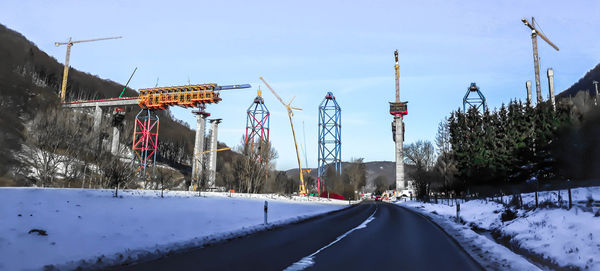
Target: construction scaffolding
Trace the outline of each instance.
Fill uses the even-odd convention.
[[[156,164],[156,158],[158,146],[159,118],[155,111],[150,109],[142,109],[136,116],[134,129],[132,150],[134,154],[134,158],[135,162],[138,166],[138,170],[145,175],[147,168]]]
[[[258,90],[257,95],[252,104],[248,107],[247,112],[246,132],[245,137],[245,144],[250,144],[253,148],[255,143],[259,145],[263,143],[268,143],[269,139],[270,113],[268,109],[265,104],[260,90]]]
[[[341,109],[332,92],[329,91],[319,106],[319,110],[318,155],[318,171],[317,184],[318,194],[325,192],[325,174],[329,166],[334,166],[337,173],[341,175],[342,170],[341,157]]]
[[[471,83],[463,99],[463,111],[467,113],[467,104],[469,109],[472,107],[476,108],[477,110],[481,110],[482,108],[482,113],[486,111],[487,109],[487,105],[485,96],[482,93],[476,83]]]

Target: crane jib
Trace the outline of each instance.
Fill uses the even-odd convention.
[[[239,85],[235,85],[219,86],[218,86],[214,89],[216,90],[225,90],[236,89],[251,88],[251,85],[249,84],[243,84]]]

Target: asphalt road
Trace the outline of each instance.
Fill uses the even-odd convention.
[[[299,223],[286,226],[207,247],[192,250],[151,261],[129,266],[118,267],[112,270],[302,270],[460,270],[484,270],[444,232],[431,222],[422,216],[392,204],[377,202],[366,202],[345,210]]]

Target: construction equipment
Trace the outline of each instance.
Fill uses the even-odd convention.
[[[301,108],[293,107],[292,108],[291,104],[295,98],[294,96],[287,105],[283,100],[273,89],[264,79],[263,77],[259,77],[265,84],[273,94],[282,104],[287,110],[290,123],[296,151],[299,170],[300,181],[299,194],[303,195],[307,195],[307,192],[303,176],[303,171],[301,165],[301,161],[299,153],[298,146],[295,134],[292,117],[293,115],[293,110],[302,110]]]
[[[136,119],[134,130],[134,139],[132,149],[136,155],[144,169],[149,165],[154,165],[156,158],[149,155],[156,152],[158,138],[153,131],[155,127],[158,131],[158,115],[154,111],[168,108],[170,106],[178,106],[186,108],[200,108],[199,111],[194,112],[197,116],[196,145],[194,149],[194,161],[192,173],[192,177],[195,181],[200,176],[201,166],[199,155],[203,152],[204,128],[204,121],[206,117],[210,115],[204,111],[206,104],[218,103],[221,99],[219,96],[219,91],[246,88],[250,88],[250,84],[220,86],[214,83],[204,84],[140,89],[139,94],[138,105],[142,108],[140,112],[147,112],[147,114],[138,114],[142,119]],[[151,137],[157,137],[153,140]]]
[[[60,87],[60,93],[61,103],[65,103],[66,91],[67,79],[68,77],[69,67],[70,51],[73,44],[78,43],[98,41],[103,40],[116,39],[123,38],[120,36],[116,37],[113,37],[93,39],[86,40],[72,41],[72,38],[70,37],[68,42],[55,42],[55,46],[66,45],[67,45],[67,47],[64,67],[63,78],[62,83]]]
[[[165,109],[170,106],[180,106],[185,108],[194,107],[199,107],[204,104],[213,103],[217,103],[222,100],[220,99],[218,91],[222,90],[226,90],[246,88],[251,88],[249,84],[223,86],[219,86],[213,83],[214,84],[205,84],[165,87],[142,89],[139,90],[139,99],[138,103],[141,108],[146,109]]]
[[[472,106],[478,110],[482,109],[481,113],[483,114],[486,110],[487,112],[487,104],[486,99],[482,92],[481,92],[479,87],[475,84],[477,83],[472,82],[469,87],[463,99],[463,110],[466,114],[467,110],[467,105],[469,106],[469,110]],[[473,97],[472,98],[472,94],[476,94],[478,96]]]
[[[229,147],[224,147],[226,148],[221,148],[214,150],[207,150],[202,152],[202,154],[204,154],[214,152],[218,152],[227,150],[231,150],[231,148]]]
[[[254,99],[252,104],[248,107],[246,117],[246,130],[244,139],[247,146],[253,152],[258,151],[257,162],[260,163],[264,163],[266,169],[269,169],[269,159],[263,160],[263,154],[266,153],[262,147],[268,147],[269,143],[270,125],[270,112],[265,104],[262,96],[262,92],[259,85],[257,91],[257,95]],[[265,170],[265,180],[268,180],[268,170]]]
[[[535,81],[536,85],[537,103],[541,103],[542,101],[541,87],[540,82],[539,65],[539,61],[537,43],[537,36],[541,37],[545,41],[552,47],[559,52],[559,48],[555,45],[540,31],[536,27],[535,19],[536,18],[532,17],[532,21],[530,24],[526,18],[520,19],[526,26],[532,30],[531,38],[532,38],[533,55],[534,61]]]
[[[328,92],[319,106],[318,135],[318,165],[317,184],[318,194],[320,195],[325,192],[325,180],[327,169],[331,166],[335,167],[335,171],[340,177],[342,173],[341,150],[341,108],[332,92]]]
[[[113,115],[112,126],[115,127],[119,126],[123,121],[125,117],[125,108],[123,107],[115,107],[113,111]],[[121,98],[129,84],[133,76],[137,70],[137,66],[132,73],[118,98]]]
[[[255,143],[259,145],[264,144],[268,144],[269,138],[270,113],[264,102],[260,88],[257,91],[257,95],[253,101],[253,103],[248,107],[247,112],[246,124],[245,143],[250,145],[251,148],[254,148]]]
[[[406,189],[407,185],[404,176],[404,163],[403,161],[404,157],[403,152],[404,130],[403,116],[408,114],[407,111],[407,102],[401,102],[400,99],[399,76],[399,67],[398,50],[395,50],[394,54],[395,58],[395,102],[390,102],[390,113],[394,118],[392,125],[393,139],[395,143],[396,182],[396,190],[399,191]]]

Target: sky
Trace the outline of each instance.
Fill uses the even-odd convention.
[[[558,52],[538,38],[542,91],[546,100],[548,96],[546,69],[553,68],[557,93],[567,88],[600,62],[600,1],[458,1],[436,0],[414,1],[16,1],[8,0],[0,3],[0,23],[22,34],[60,62],[64,62],[65,47],[54,47],[54,42],[116,36],[122,39],[76,44],[71,51],[71,67],[124,84],[134,68],[138,69],[129,86],[135,89],[159,86],[211,83],[222,85],[250,83],[252,89],[221,92],[222,102],[207,107],[213,118],[222,118],[218,140],[230,146],[240,145],[246,124],[246,111],[253,101],[259,86],[271,115],[271,141],[278,154],[276,168],[282,170],[297,167],[294,145],[286,110],[257,78],[262,75],[286,102],[295,96],[294,105],[304,110],[295,113],[294,122],[299,143],[306,146],[306,152],[301,154],[303,165],[307,160],[309,167],[317,167],[318,107],[328,90],[333,92],[342,109],[342,161],[363,157],[366,161],[394,161],[394,151],[388,102],[395,99],[393,51],[399,50],[401,100],[408,101],[408,114],[405,118],[406,131],[405,145],[420,140],[434,140],[439,122],[459,107],[470,83],[475,81],[487,99],[490,109],[526,96],[525,81],[534,79],[530,30],[522,24],[521,18],[534,16],[548,38],[560,48]],[[174,115],[194,128],[196,123],[190,109],[172,108]]]

